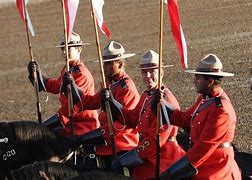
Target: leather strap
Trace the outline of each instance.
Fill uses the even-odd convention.
[[[220,145],[216,148],[228,148],[232,146],[233,145],[229,142],[226,142],[219,144]],[[191,143],[190,148],[192,148],[194,143]]]

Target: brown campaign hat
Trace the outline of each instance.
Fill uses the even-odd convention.
[[[103,63],[104,62],[105,62],[117,60],[121,59],[121,60],[131,57],[135,55],[135,53],[130,53],[126,54],[123,46],[119,43],[115,41],[112,41],[108,43],[104,48],[102,52]]]
[[[74,47],[86,45],[88,45],[91,43],[83,43],[80,37],[80,35],[74,32],[72,32],[70,38],[69,42],[68,43],[68,47]],[[64,48],[65,46],[64,37],[63,35],[60,41],[60,45],[55,46],[53,47],[57,47]]]
[[[139,66],[140,69],[153,69],[158,68],[159,62],[159,54],[152,50],[149,50],[146,52],[140,57]],[[162,65],[162,67],[170,67],[174,65],[172,65]]]
[[[232,73],[224,72],[223,70],[223,66],[221,62],[217,56],[213,54],[209,54],[203,58],[198,64],[196,68],[196,70],[186,70],[184,71],[189,73],[196,74],[209,75],[218,76],[234,76],[234,74]]]

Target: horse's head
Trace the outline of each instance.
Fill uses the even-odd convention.
[[[16,149],[17,151],[14,141],[15,143],[15,135],[7,122],[1,122],[0,125],[0,165],[1,169],[0,172],[0,176],[3,177],[8,174],[9,170],[9,169],[13,169],[19,167],[15,161],[16,161],[17,156]]]
[[[45,127],[42,125],[32,121],[14,121],[12,122],[4,122],[0,123],[0,165],[1,169],[0,172],[9,171],[20,167],[23,165],[35,162],[36,161],[42,161],[54,159],[59,159],[67,155],[70,151],[71,147],[66,139],[62,137],[58,137]]]

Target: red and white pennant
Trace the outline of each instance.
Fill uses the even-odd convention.
[[[97,23],[101,30],[107,37],[111,39],[111,35],[106,25],[103,20],[103,13],[102,9],[104,4],[104,0],[92,0],[93,7],[97,22]]]
[[[186,42],[182,28],[180,21],[180,18],[178,9],[178,5],[177,0],[168,0],[168,3],[167,2],[167,0],[164,0],[164,2],[167,3],[168,12],[170,20],[170,25],[173,36],[178,48],[181,59],[182,64],[182,68],[188,68],[187,51],[187,47]]]
[[[24,0],[16,0],[16,4],[20,15],[24,23],[26,23],[26,19],[27,20],[27,24],[32,36],[35,36],[35,34],[30,18],[27,10],[26,7],[29,1],[30,0],[25,0],[25,8],[24,5]],[[26,11],[26,15],[25,13]]]

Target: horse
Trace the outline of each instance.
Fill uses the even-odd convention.
[[[241,170],[242,178],[242,180],[252,180],[252,154],[245,152],[240,152],[237,147],[233,144],[234,151],[235,155],[235,159],[238,165]]]
[[[95,168],[95,158],[93,158],[95,155],[93,147],[99,145],[107,145],[103,137],[101,129],[96,129],[92,131],[79,136],[77,136],[73,139],[68,138],[50,130],[45,126],[34,121],[11,121],[9,122],[0,122],[0,156],[2,157],[0,160],[0,178],[3,177],[8,176],[11,170],[19,168],[23,165],[32,163],[36,161],[66,161],[66,163],[73,163],[74,159],[72,155],[74,154],[73,151],[78,152],[76,159],[82,162],[82,164],[86,163],[86,167],[93,166],[91,167]],[[92,158],[88,157],[92,156]]]
[[[83,173],[77,176],[70,178],[68,179],[71,180],[133,180],[131,179],[133,178],[124,176],[121,174],[117,174],[110,172],[94,171],[90,171],[92,172]]]
[[[32,121],[13,121],[11,122],[1,122],[0,125],[0,168],[0,177],[8,176],[8,174],[11,170],[19,168],[23,165],[32,163],[36,161],[43,161],[48,160],[57,161],[63,158],[69,154],[71,150],[71,143],[68,139],[61,136],[57,136],[44,126],[36,122]]]
[[[72,177],[79,175],[78,171],[75,170],[63,163],[53,162],[47,161],[44,161],[40,162],[36,162],[26,165],[25,165],[20,168],[15,170],[12,170],[10,174],[11,174],[9,178],[8,176],[8,180],[18,180],[22,179],[29,180],[54,179],[64,179]]]
[[[127,177],[126,177],[120,174],[116,174],[111,172],[107,172],[101,171],[102,169],[95,171],[91,171],[77,166],[66,164],[55,162],[43,161],[45,162],[37,162],[27,165],[24,166],[19,169],[11,171],[11,175],[9,179],[7,180],[18,180],[22,179],[29,180],[37,180],[46,179],[55,180],[53,179],[62,180],[66,180],[64,179],[73,180],[77,180],[81,179],[90,180],[127,180],[131,178]]]

